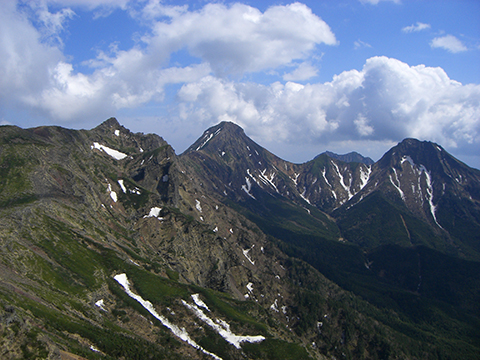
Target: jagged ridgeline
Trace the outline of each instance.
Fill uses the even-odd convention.
[[[306,163],[297,165],[280,159],[247,137],[239,126],[225,121],[209,129],[180,156],[158,135],[133,133],[111,118],[92,130],[71,130],[58,127],[21,128],[1,125],[0,131],[0,359],[450,359],[477,359],[480,347],[480,172],[456,160],[437,144],[408,139],[393,148],[375,163],[359,154],[338,155],[327,152]]]

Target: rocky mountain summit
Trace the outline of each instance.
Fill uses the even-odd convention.
[[[159,135],[132,133],[112,118],[91,130],[71,130],[58,127],[19,128],[12,126],[0,126],[0,296],[1,358],[96,359],[248,359],[414,359],[475,358],[480,350],[480,172],[456,160],[437,144],[407,138],[374,163],[355,152],[344,157],[327,152],[301,165],[282,160],[250,139],[239,126],[225,121],[207,130],[180,156]]]
[[[365,157],[360,154],[356,152],[351,152],[347,154],[340,155],[329,151],[327,151],[322,154],[318,156],[320,156],[324,154],[332,158],[343,161],[344,162],[352,162],[363,163],[367,165],[372,165],[376,162],[375,161],[369,157]]]

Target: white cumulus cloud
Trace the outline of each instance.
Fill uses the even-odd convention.
[[[41,41],[42,35],[30,22],[26,13],[18,12],[16,8],[16,3],[12,1],[6,1],[2,6],[0,14],[0,103],[4,108],[12,104],[21,105],[23,96],[40,91],[51,80],[51,73],[57,64],[64,59],[62,52],[56,47]]]
[[[287,81],[302,81],[307,80],[313,77],[317,76],[319,70],[308,62],[302,62],[296,69],[291,72],[284,75],[283,74],[283,79]]]
[[[456,37],[452,35],[446,35],[441,37],[437,37],[432,40],[430,44],[432,48],[442,48],[450,52],[455,53],[466,51],[469,49]]]
[[[205,127],[223,120],[231,120],[242,126],[261,143],[279,143],[330,144],[334,147],[349,141],[358,142],[368,140],[380,143],[391,143],[410,137],[433,140],[449,148],[478,149],[480,145],[480,85],[463,85],[450,79],[441,68],[433,68],[422,65],[411,66],[398,60],[385,57],[374,57],[367,60],[361,71],[353,70],[342,72],[330,82],[302,85],[292,82],[267,85],[236,83],[212,77],[205,78],[201,81],[183,86],[178,95],[183,105],[185,119],[194,119]]]
[[[40,0],[22,8],[13,0],[5,0],[0,15],[0,118],[2,122],[11,121],[6,115],[20,109],[53,122],[84,123],[85,119],[93,121],[115,115],[119,110],[163,103],[167,89],[177,92],[167,105],[161,124],[199,134],[207,127],[223,120],[235,121],[258,141],[287,159],[286,151],[296,144],[302,144],[297,150],[305,154],[307,148],[318,149],[319,144],[337,152],[346,147],[350,151],[360,144],[366,149],[368,143],[383,149],[408,136],[436,141],[446,147],[472,154],[480,153],[480,85],[463,85],[450,79],[442,69],[422,65],[412,66],[388,57],[373,57],[367,60],[361,70],[344,71],[325,83],[304,83],[318,75],[319,68],[313,65],[317,47],[336,45],[338,41],[329,26],[308,7],[300,3],[271,7],[264,11],[242,4],[211,3],[192,11],[186,6],[169,6],[159,0],[142,1],[132,6],[128,1],[98,0]],[[95,11],[121,8],[142,23],[145,32],[131,48],[120,50],[114,45],[81,65],[89,67],[87,72],[80,71],[73,60],[63,54],[61,41],[54,41],[75,16],[76,5]],[[455,36],[446,35],[432,40],[430,46],[456,52],[468,50]],[[243,80],[255,78],[249,74],[263,71],[283,75],[282,81],[260,84]],[[188,65],[175,63],[176,52],[186,53],[195,60]],[[402,30],[409,32],[424,30],[428,24],[417,23]],[[158,117],[148,115],[144,119],[156,130],[160,122]],[[356,47],[368,47],[367,43],[358,40]]]
[[[102,117],[114,114],[118,109],[136,107],[149,102],[163,100],[165,87],[169,84],[187,83],[194,82],[212,73],[219,75],[237,74],[293,66],[296,62],[301,62],[297,69],[285,76],[293,80],[308,79],[316,74],[316,69],[304,61],[319,44],[335,45],[337,41],[328,25],[303,4],[295,3],[284,6],[273,6],[262,12],[253,7],[237,3],[230,5],[211,3],[195,11],[189,11],[187,7],[167,6],[160,1],[149,1],[140,12],[130,7],[127,1],[92,0],[86,1],[75,0],[41,1],[29,3],[29,15],[19,10],[16,0],[8,0],[0,15],[0,76],[0,94],[4,95],[0,102],[25,108],[56,121],[72,121],[91,116]],[[44,40],[49,36],[55,36],[62,31],[65,23],[75,15],[69,7],[51,13],[48,6],[53,3],[66,6],[82,6],[92,10],[120,7],[148,21],[150,28],[141,39],[141,43],[127,50],[120,50],[113,44],[108,52],[100,51],[97,57],[83,62],[93,70],[87,73],[79,72],[63,53],[61,41],[54,43]],[[182,67],[168,64],[173,53],[184,49],[200,60],[198,64]]]
[[[306,5],[295,3],[284,6],[274,6],[267,9],[264,13],[250,6],[238,3],[229,6],[212,3],[197,11],[176,11],[165,15],[170,17],[170,21],[159,21],[155,23],[152,35],[144,38],[153,51],[163,52],[166,48],[171,53],[185,48],[194,56],[208,62],[218,75],[233,73],[255,72],[291,64],[294,60],[305,59],[318,44],[336,45],[337,41],[329,26],[309,9]]]

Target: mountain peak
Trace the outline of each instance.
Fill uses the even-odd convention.
[[[443,151],[442,150],[439,145],[433,142],[429,141],[422,141],[417,139],[411,138],[407,138],[403,140],[396,146],[404,149],[408,149],[412,148],[417,149],[426,149],[427,147],[431,148],[434,148],[439,151]]]
[[[428,141],[422,141],[411,138],[406,138],[388,151],[379,161],[378,163],[384,166],[388,166],[391,164],[402,162],[407,158],[411,159],[415,164],[422,164],[429,168],[433,167],[437,169],[444,158],[452,158],[445,150],[435,143]]]
[[[202,137],[206,136],[204,135],[214,134],[216,133],[217,135],[221,132],[228,134],[226,135],[235,136],[246,136],[244,129],[235,123],[230,121],[223,121],[218,124],[214,126],[211,127],[205,131]]]
[[[114,117],[112,117],[106,120],[97,127],[98,128],[108,128],[117,127],[117,128],[121,126],[117,119]]]
[[[332,158],[343,161],[348,163],[352,162],[361,163],[368,165],[373,165],[374,161],[369,157],[365,157],[362,155],[356,152],[351,152],[347,154],[341,155],[328,151],[327,151],[320,155],[324,154]]]
[[[207,150],[211,145],[215,144],[215,152],[218,147],[223,147],[228,143],[231,147],[234,142],[237,146],[240,142],[251,141],[245,134],[244,129],[232,122],[228,121],[222,121],[222,122],[206,130],[199,139],[192,144],[185,152],[189,152],[203,150]]]
[[[229,121],[222,121],[217,125],[211,128],[211,129],[216,128],[220,128],[233,131],[239,131],[244,132],[243,128],[236,124],[236,123]]]

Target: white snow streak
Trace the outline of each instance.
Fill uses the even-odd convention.
[[[261,186],[261,185],[257,179],[250,173],[250,169],[247,169],[247,173],[257,184],[257,185]]]
[[[196,205],[195,205],[197,210],[201,213],[202,213],[202,209],[201,204],[199,200],[195,199]]]
[[[343,175],[341,174],[339,169],[336,163],[332,161],[331,162],[334,167],[340,179],[340,183],[343,188],[344,188],[348,195],[348,200],[349,200],[354,196],[351,194],[350,187],[345,184],[344,181]]]
[[[278,305],[278,299],[275,299],[274,303],[270,306],[270,309],[276,312],[279,312]]]
[[[336,200],[337,200],[337,196],[334,190],[332,189],[331,191],[333,196],[335,199]]]
[[[115,130],[114,133],[117,137],[120,135],[120,131],[119,130]]]
[[[115,150],[103,145],[101,145],[97,142],[94,142],[92,146],[91,145],[91,149],[95,149],[102,150],[109,155],[117,160],[121,160],[128,156],[128,155],[116,150]]]
[[[311,204],[308,198],[307,199],[305,195],[306,193],[306,189],[304,186],[304,189],[302,193],[300,195],[302,198],[303,199],[309,204]]]
[[[326,168],[324,168],[322,172],[323,177],[327,185],[329,185],[331,188],[332,186],[329,182],[326,176]]]
[[[95,301],[95,305],[101,309],[101,310],[106,311],[107,311],[104,306],[104,301],[102,298],[100,301],[99,299],[96,303]]]
[[[205,314],[197,305],[193,305],[186,302],[187,301],[182,300],[183,305],[195,313],[195,315],[213,329],[228,342],[234,346],[238,349],[241,349],[241,343],[244,342],[256,343],[265,340],[265,337],[260,335],[254,336],[242,336],[234,334],[230,329],[230,325],[226,322],[217,318],[215,322]]]
[[[298,174],[294,173],[295,177],[296,178],[292,178],[290,179],[294,182],[295,186],[297,186],[298,178],[300,174]]]
[[[398,185],[394,183],[394,182],[391,175],[389,173],[389,177],[392,184],[398,191],[399,192],[401,197],[403,201],[405,201],[405,197],[404,193],[401,188],[400,182],[398,178],[397,173],[395,168],[392,168],[393,172],[394,172],[396,181],[398,184]]]
[[[251,189],[251,183],[248,177],[245,177],[246,185],[242,185],[242,189],[247,195],[256,200],[256,198],[250,193]]]
[[[402,157],[401,164],[402,164],[407,161],[407,163],[408,161],[413,168],[415,166],[415,164],[411,157],[407,155],[406,155]]]
[[[244,255],[247,259],[252,265],[255,265],[254,261],[252,260],[248,254],[250,250],[252,250],[255,245],[252,245],[252,247],[248,249],[244,250],[242,248],[242,251]]]
[[[368,171],[364,172],[362,166],[360,169],[360,179],[361,183],[360,186],[360,190],[364,188],[368,182],[372,171],[371,166],[367,166],[369,165],[366,166],[367,170]]]
[[[116,201],[118,200],[116,192],[112,190],[112,188],[111,184],[108,184],[108,190],[110,194],[110,196],[114,202],[118,202]]]
[[[124,180],[118,180],[118,182],[123,192],[126,193],[127,191],[127,190],[124,184]]]
[[[181,329],[177,326],[164,317],[158,314],[155,309],[152,303],[147,300],[145,300],[140,296],[132,292],[130,288],[130,284],[127,277],[125,273],[123,273],[115,276],[114,278],[118,283],[124,287],[126,293],[132,298],[137,301],[152,315],[157,319],[166,327],[171,330],[174,334],[182,340],[186,342],[193,347],[214,358],[218,360],[223,360],[216,355],[205,350],[192,339],[184,328]]]
[[[207,139],[202,143],[201,144],[201,145],[197,147],[196,151],[200,150],[202,148],[207,144],[209,140],[211,140],[212,137],[213,139],[213,134],[211,134],[207,137],[206,135]]]
[[[206,304],[199,298],[199,294],[193,294],[191,296],[195,303],[198,307],[203,308],[209,312],[210,312],[210,310]]]
[[[212,134],[206,134],[204,137],[205,140],[201,143],[201,145],[196,148],[196,152],[197,151],[201,149],[215,136],[221,131],[221,128],[214,133]]]
[[[428,201],[430,206],[430,210],[435,222],[439,227],[443,229],[441,225],[438,222],[436,218],[436,207],[433,202],[433,188],[432,184],[431,175],[423,165],[420,165],[420,170],[424,172],[426,177],[427,189],[426,189],[428,197],[427,198]]]
[[[264,169],[259,176],[262,180],[267,182],[269,184],[275,189],[277,193],[279,192],[274,182],[273,181],[275,177],[276,173],[274,172],[270,173],[270,175],[268,176],[266,176],[266,170],[268,169]]]

